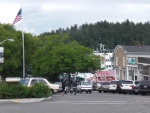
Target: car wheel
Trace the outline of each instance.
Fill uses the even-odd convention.
[[[140,93],[144,96],[147,94],[144,92]]]
[[[92,91],[89,91],[89,93],[92,93]]]
[[[122,91],[118,91],[119,94],[122,94]]]
[[[88,93],[88,91],[85,92]]]
[[[121,92],[124,94],[126,94],[126,92]]]
[[[103,91],[98,91],[100,93]]]

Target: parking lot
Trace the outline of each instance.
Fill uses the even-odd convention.
[[[78,93],[76,96],[68,94],[63,96],[61,96],[61,94],[54,95],[53,102],[50,103],[53,105],[61,105],[60,109],[63,109],[64,107],[68,107],[66,109],[72,109],[73,112],[72,113],[92,113],[149,113],[150,111],[150,107],[149,109],[150,103],[150,96],[148,95],[143,96],[141,95],[127,94],[109,93],[98,93],[97,91],[93,91],[92,94],[82,93],[83,94]],[[66,110],[64,111],[68,113],[70,113]]]
[[[140,95],[128,94],[108,93],[100,93],[96,91],[94,91],[90,94],[91,93],[82,92],[84,93],[77,93],[77,95],[72,95],[69,93],[64,95],[63,97],[61,93],[60,93],[53,95],[52,100],[50,101],[45,101],[30,103],[17,103],[5,104],[1,104],[0,109],[0,113],[43,113],[41,112],[48,113],[94,113],[149,113],[150,111],[150,95],[144,95],[146,96]]]

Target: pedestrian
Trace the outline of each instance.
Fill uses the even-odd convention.
[[[72,83],[72,86],[74,95],[76,95],[77,89],[77,83],[75,79]]]
[[[66,79],[62,80],[62,95],[66,94],[65,93],[65,88],[66,80],[64,80]]]

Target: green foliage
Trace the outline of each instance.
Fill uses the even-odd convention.
[[[20,85],[19,88],[19,98],[31,98],[31,88],[29,87]]]
[[[35,98],[48,97],[50,96],[51,92],[50,88],[46,85],[39,83],[35,84],[34,86],[32,86],[30,90],[31,90],[32,97]]]
[[[58,77],[59,74],[65,72],[69,73],[73,73],[78,71],[83,72],[92,72],[100,68],[100,64],[99,57],[93,55],[93,49],[97,50],[99,42],[105,45],[105,49],[114,49],[118,45],[144,45],[142,44],[149,45],[150,43],[150,28],[150,22],[141,23],[141,22],[135,24],[127,19],[123,22],[119,23],[119,22],[112,23],[114,22],[101,21],[94,24],[90,24],[86,23],[80,26],[75,25],[65,30],[60,28],[55,31],[43,33],[37,37],[29,33],[24,33],[25,55],[25,69],[26,75],[41,76],[48,77],[51,81]],[[0,42],[6,39],[11,38],[15,40],[14,42],[7,41],[1,44],[0,46],[4,47],[4,64],[0,65],[0,74],[4,80],[7,77],[17,76],[18,77],[22,77],[22,48],[22,32],[16,30],[12,25],[6,24],[0,24]]]
[[[43,84],[36,84],[32,87],[23,86],[17,83],[1,83],[0,86],[0,99],[10,99],[25,98],[40,98],[47,97],[51,95],[51,91],[50,91],[49,87]]]
[[[19,84],[14,84],[6,83],[2,83],[0,86],[0,98],[7,99],[20,98],[20,95],[22,97],[26,97],[26,95],[29,95],[24,92],[27,92],[28,89],[25,90],[25,87],[24,87]]]
[[[38,75],[42,76],[43,75],[45,76],[54,75],[57,73],[58,76],[61,73],[67,73],[84,72],[90,72],[99,69],[100,59],[99,61],[96,60],[96,56],[91,54],[93,51],[91,49],[80,45],[78,42],[74,41],[68,42],[70,43],[59,42],[60,40],[59,41],[58,39],[59,44],[51,43],[50,42],[58,42],[56,40],[54,41],[54,39],[49,37],[49,42],[49,44],[46,45],[38,50],[35,56],[36,57],[33,64],[33,70],[34,75]],[[95,59],[97,63],[93,63],[95,62]],[[56,76],[55,76],[56,78],[58,77]],[[45,49],[46,48],[48,49]]]

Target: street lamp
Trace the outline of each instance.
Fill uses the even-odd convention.
[[[3,59],[3,55],[4,47],[0,47],[0,63],[4,62]],[[1,44],[6,41],[8,40],[9,41],[13,42],[15,40],[13,39],[6,39],[1,42],[0,43]]]
[[[3,52],[4,51],[3,47],[0,47],[0,63],[4,63]],[[13,39],[6,39],[1,42],[0,43],[1,44],[6,41],[10,41],[13,42],[15,40]],[[0,81],[1,79],[1,74],[0,76]]]
[[[0,43],[1,44],[6,41],[8,40],[9,41],[13,42],[15,40],[13,39],[7,39],[5,40],[4,40],[1,42]]]

